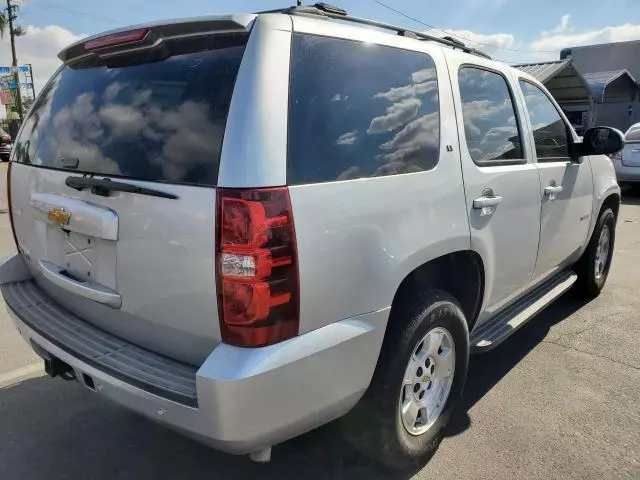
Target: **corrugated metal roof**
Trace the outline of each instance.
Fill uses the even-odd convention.
[[[570,60],[562,60],[558,61],[553,61],[513,65],[515,67],[529,74],[544,84],[557,101],[562,102],[588,102],[591,95],[588,84],[583,77],[574,67]]]
[[[531,75],[541,82],[544,83],[551,78],[564,69],[571,62],[568,60],[563,60],[559,61],[554,61],[524,64],[518,64],[513,66]]]
[[[630,93],[633,89],[636,81],[629,71],[625,69],[620,70],[606,71],[588,73],[583,75],[593,95],[599,98],[603,96],[608,85],[622,77],[626,77],[626,82],[627,80]]]

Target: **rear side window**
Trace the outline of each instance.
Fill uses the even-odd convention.
[[[533,131],[535,145],[538,161],[544,161],[565,160],[570,156],[568,131],[567,126],[554,105],[544,92],[536,86],[528,82],[520,80],[520,86],[525,98],[525,101]]]
[[[469,67],[462,67],[459,72],[459,84],[466,141],[469,153],[474,162],[479,165],[495,165],[525,163],[522,146],[521,134],[511,92],[506,80],[501,74],[479,68]]]
[[[156,181],[210,185],[215,185],[226,118],[235,80],[247,39],[240,35],[207,42],[206,50],[183,53],[159,61],[112,68],[82,62],[63,67],[42,92],[24,125],[16,146],[17,162],[59,169]]]
[[[359,42],[298,34],[293,37],[289,107],[288,184],[304,184],[391,175],[429,170],[437,166],[439,150],[439,111],[438,88],[434,60],[426,54]]]

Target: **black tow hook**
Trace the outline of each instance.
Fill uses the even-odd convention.
[[[66,363],[52,355],[39,345],[32,340],[31,344],[36,354],[43,359],[45,372],[52,378],[57,376],[66,381],[72,381],[76,380],[76,374],[74,369]]]
[[[57,376],[66,381],[76,381],[76,374],[73,368],[67,364],[58,359],[54,357],[44,359],[45,372],[53,378]]]

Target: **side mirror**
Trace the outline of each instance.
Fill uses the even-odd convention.
[[[615,128],[607,127],[595,127],[587,130],[584,134],[582,144],[580,144],[579,152],[579,156],[611,154],[619,152],[624,148],[625,142],[623,133]]]

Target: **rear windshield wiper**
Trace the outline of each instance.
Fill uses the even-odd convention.
[[[108,197],[111,191],[118,191],[158,197],[172,199],[179,199],[177,195],[158,190],[138,186],[122,182],[113,181],[107,178],[101,179],[97,179],[90,177],[80,177],[70,176],[65,179],[66,185],[81,192],[84,188],[91,188],[92,193],[98,195]]]

